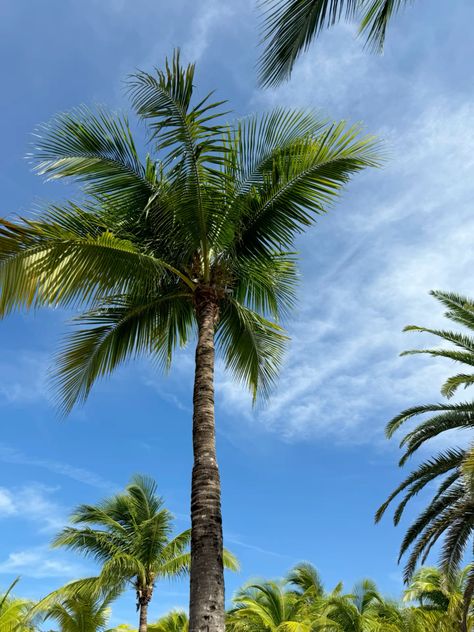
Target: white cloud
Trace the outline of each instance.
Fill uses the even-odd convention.
[[[45,354],[19,351],[15,353],[4,351],[0,364],[0,404],[2,400],[8,404],[15,404],[28,405],[42,400],[49,401],[49,397],[47,385],[48,361]]]
[[[83,576],[87,574],[82,566],[67,561],[59,554],[50,550],[46,547],[37,547],[9,553],[6,559],[0,562],[0,573],[17,573],[27,577],[38,579],[54,577],[69,579]]]
[[[36,483],[16,488],[8,489],[4,487],[0,487],[0,519],[5,518],[13,518],[31,521],[40,526],[40,530],[52,531],[56,531],[63,527],[66,521],[65,513],[59,505],[50,498],[51,494],[55,490]]]

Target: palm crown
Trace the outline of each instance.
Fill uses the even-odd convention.
[[[341,124],[328,125],[309,114],[278,109],[261,117],[250,117],[229,128],[216,122],[223,112],[207,98],[192,106],[194,66],[182,67],[176,54],[171,65],[153,75],[140,73],[132,77],[128,86],[135,110],[148,125],[152,147],[159,155],[141,162],[126,119],[101,110],[95,113],[86,107],[59,116],[39,129],[37,145],[33,153],[38,172],[52,179],[72,177],[81,182],[87,195],[85,202],[51,206],[38,217],[15,223],[3,220],[0,226],[0,313],[5,314],[14,308],[45,305],[90,305],[76,320],[82,327],[68,338],[61,350],[56,380],[64,412],[86,398],[96,377],[107,374],[128,357],[150,352],[168,366],[175,346],[186,344],[192,332],[196,305],[205,293],[212,293],[219,302],[217,340],[228,367],[255,392],[259,387],[264,393],[273,382],[286,339],[277,321],[289,309],[294,299],[295,261],[292,251],[294,236],[321,214],[353,173],[377,162],[374,139],[359,136],[359,129]]]
[[[83,591],[90,604],[89,586],[94,585],[102,590],[107,589],[121,592],[129,582],[136,592],[138,610],[145,611],[144,618],[157,581],[161,579],[170,579],[189,573],[190,563],[190,529],[172,538],[173,515],[164,507],[162,498],[156,494],[156,485],[153,480],[142,476],[135,476],[124,492],[107,499],[95,505],[82,505],[72,514],[71,521],[80,527],[67,527],[54,539],[53,546],[62,546],[78,551],[100,563],[103,567],[97,581],[92,578],[71,583],[65,593],[75,599],[77,595],[82,599]],[[226,566],[234,570],[238,569],[238,563],[232,554],[225,550],[224,554]],[[65,592],[58,591],[60,596]]]

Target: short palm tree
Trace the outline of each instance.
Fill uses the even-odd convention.
[[[124,492],[94,505],[83,505],[77,508],[70,519],[81,528],[67,527],[53,540],[53,545],[78,551],[102,564],[102,569],[98,581],[98,587],[123,590],[127,584],[131,584],[136,594],[139,617],[139,632],[147,632],[148,608],[153,596],[155,585],[160,579],[177,577],[188,573],[190,566],[189,544],[191,535],[189,529],[171,539],[173,517],[163,505],[163,499],[156,494],[156,484],[152,479],[141,476],[135,476]],[[236,570],[238,566],[236,560],[228,551],[224,551],[224,560],[227,567]]]
[[[10,585],[4,593],[0,593],[0,630],[3,632],[33,632],[34,628],[29,616],[33,604],[29,601],[24,599],[14,597],[12,593],[20,578],[16,578]]]
[[[262,0],[265,19],[263,37],[265,48],[261,58],[260,66],[261,70],[260,77],[263,85],[276,85],[288,78],[298,57],[324,29],[334,24],[343,18],[352,19],[358,17],[360,21],[359,33],[365,37],[367,45],[378,51],[382,51],[388,24],[393,15],[405,5],[409,4],[412,0]]]
[[[474,532],[474,446],[469,445],[465,448],[448,449],[420,464],[392,493],[376,514],[376,521],[380,520],[390,504],[401,493],[405,494],[394,512],[394,523],[398,524],[408,502],[423,489],[442,477],[437,491],[426,508],[408,529],[400,550],[400,557],[412,547],[405,569],[405,580],[409,582],[419,560],[424,562],[435,543],[444,535],[441,557],[442,570],[449,576],[456,572]],[[434,413],[421,421],[401,439],[401,446],[406,450],[400,462],[401,466],[428,441],[448,431],[460,430],[469,431],[474,427],[474,402],[468,401],[457,403],[446,402],[412,407],[397,415],[387,426],[387,434],[390,438],[402,425],[416,417]],[[454,348],[439,348],[409,351],[404,354],[428,354],[434,357],[448,358],[471,368],[474,364],[474,339],[464,333],[410,326],[405,330],[427,332],[453,344]],[[474,303],[466,298],[455,294],[432,292],[434,296],[448,308],[447,318],[470,329],[474,330]],[[442,388],[442,393],[449,400],[460,386],[467,387],[474,382],[474,377],[469,373],[463,372],[447,379]]]
[[[58,590],[44,601],[41,609],[45,611],[44,621],[55,621],[60,627],[60,632],[116,632],[107,628],[111,612],[110,604],[116,599],[119,593],[117,589],[97,591],[96,587],[89,584],[87,587],[83,586],[78,590],[71,592],[67,590]]]
[[[379,163],[375,139],[360,135],[360,128],[322,122],[312,114],[280,109],[227,126],[218,123],[223,113],[220,103],[194,97],[194,65],[182,66],[177,53],[163,71],[135,74],[128,83],[133,107],[148,127],[153,155],[140,160],[127,119],[100,109],[96,112],[84,107],[59,116],[39,129],[33,158],[40,173],[53,179],[71,178],[81,183],[86,197],[79,203],[55,204],[35,218],[0,222],[0,316],[16,309],[49,305],[82,308],[82,314],[75,319],[79,327],[64,343],[57,362],[56,384],[63,412],[86,399],[94,382],[128,359],[147,353],[169,367],[175,348],[196,336],[193,424],[194,465],[192,474],[190,624],[191,631],[224,632],[224,592],[220,484],[215,445],[214,390],[215,346],[238,382],[265,396],[275,379],[287,339],[279,323],[293,305],[296,278],[294,240],[336,199],[353,174]]]

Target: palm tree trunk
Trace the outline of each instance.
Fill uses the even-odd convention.
[[[191,515],[192,529],[191,546],[190,607],[190,632],[224,632],[225,627],[224,608],[224,583],[222,549],[223,545],[219,471],[216,458],[214,406],[214,334],[218,316],[218,302],[214,292],[209,289],[196,291],[195,301],[198,330],[198,338],[195,361],[195,377],[193,399],[193,440],[194,462],[192,476]]]
[[[149,601],[145,600],[139,604],[139,632],[148,632],[148,607]]]

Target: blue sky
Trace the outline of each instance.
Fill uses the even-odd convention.
[[[472,257],[474,166],[474,86],[472,79],[474,5],[469,1],[417,3],[392,23],[384,56],[366,54],[351,25],[341,25],[327,33],[297,65],[291,83],[265,93],[256,88],[255,73],[258,16],[253,0],[160,0],[85,0],[81,2],[5,0],[0,4],[0,54],[2,97],[0,173],[1,215],[27,213],[40,200],[62,199],[72,194],[69,186],[44,182],[32,174],[25,157],[34,127],[57,112],[84,103],[126,109],[122,79],[136,68],[149,70],[179,45],[186,59],[198,61],[198,83],[201,93],[216,88],[219,97],[228,98],[235,117],[279,104],[319,109],[326,116],[364,122],[367,130],[384,138],[391,158],[383,169],[361,175],[352,183],[338,205],[299,241],[302,277],[298,305],[289,328],[293,341],[275,394],[267,405],[253,410],[248,397],[217,367],[217,417],[226,543],[241,558],[242,573],[227,578],[228,597],[242,581],[254,576],[279,577],[298,560],[309,560],[318,567],[328,588],[343,579],[348,587],[362,576],[372,576],[389,596],[402,590],[396,556],[403,528],[394,529],[389,520],[373,526],[373,512],[402,475],[396,466],[397,446],[384,440],[383,425],[402,407],[438,399],[439,385],[453,367],[425,358],[398,358],[404,348],[429,344],[427,339],[400,332],[407,323],[439,325],[442,311],[428,294],[430,288],[472,293]],[[92,566],[77,556],[51,551],[47,544],[77,503],[95,501],[124,485],[135,471],[152,475],[176,517],[176,529],[186,529],[191,461],[190,415],[193,349],[180,353],[169,376],[158,375],[146,361],[125,366],[113,378],[98,385],[86,406],[62,421],[56,417],[46,375],[68,315],[55,311],[13,316],[0,324],[0,589],[21,574],[20,592],[36,598],[74,577],[93,572]],[[151,612],[152,618],[172,607],[188,604],[185,582],[160,586]],[[113,622],[135,620],[133,595],[127,595],[114,607]],[[422,497],[413,503],[409,516],[423,505]]]

